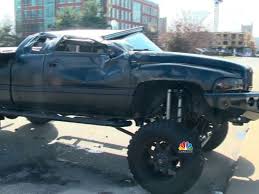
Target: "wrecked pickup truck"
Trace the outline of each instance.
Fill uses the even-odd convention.
[[[195,55],[165,52],[148,39],[142,32],[143,28],[135,28],[127,30],[116,31],[110,30],[77,30],[39,33],[28,37],[16,48],[2,48],[0,56],[0,115],[2,120],[5,118],[14,119],[19,116],[25,117],[34,124],[43,124],[52,120],[90,124],[95,125],[110,126],[133,137],[128,148],[128,160],[130,169],[137,182],[148,191],[161,194],[170,193],[177,194],[187,191],[196,181],[202,172],[204,159],[202,153],[206,151],[211,151],[221,144],[227,135],[229,122],[239,125],[259,118],[259,93],[251,92],[253,71],[250,67],[218,59]],[[122,127],[131,126],[133,121],[140,129],[134,134]]]

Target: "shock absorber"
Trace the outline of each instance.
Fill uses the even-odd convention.
[[[177,106],[177,121],[178,123],[182,123],[182,114],[183,110],[182,112],[183,106],[183,98],[181,97],[183,97],[182,93],[183,95],[183,90],[177,90],[177,103],[178,101]]]
[[[174,90],[173,92],[175,97],[177,97],[176,117],[176,121],[179,123],[183,122],[182,121],[183,105],[183,90]],[[166,119],[169,120],[172,118],[171,114],[172,102],[172,89],[168,89],[167,91],[167,95],[166,110]]]
[[[172,94],[172,90],[170,89],[169,88],[167,92],[167,96],[166,111],[166,119],[169,120],[171,119],[171,108]]]

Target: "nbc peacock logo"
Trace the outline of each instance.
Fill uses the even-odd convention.
[[[180,144],[178,148],[179,153],[192,153],[193,151],[193,146],[190,142],[186,141],[184,141],[181,143]]]

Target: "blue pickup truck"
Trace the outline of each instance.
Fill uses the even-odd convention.
[[[221,144],[227,135],[229,122],[240,125],[259,118],[259,92],[251,92],[253,71],[246,65],[234,63],[219,59],[196,55],[168,52],[164,52],[144,35],[142,27],[126,30],[81,30],[49,32],[38,33],[27,37],[17,48],[0,48],[0,119],[14,119],[19,116],[25,117],[34,124],[41,125],[53,120],[106,126],[110,126],[133,137],[127,150],[130,169],[136,180],[140,185],[152,193],[165,194],[178,194],[186,191],[198,180],[203,168],[203,152],[211,151]],[[139,129],[135,134],[124,128],[132,125],[134,120]]]

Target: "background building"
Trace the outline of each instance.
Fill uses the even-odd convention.
[[[16,26],[16,30],[19,35],[19,32],[22,36],[26,36],[33,33],[41,31],[46,31],[54,27],[57,13],[61,10],[68,7],[81,11],[82,7],[83,0],[15,0]],[[107,20],[110,24],[117,24],[114,28],[121,29],[125,29],[134,27],[139,26],[145,26],[149,31],[154,32],[158,32],[159,18],[159,8],[158,4],[148,0],[97,0],[101,5],[105,13]]]
[[[118,28],[121,29],[125,29],[138,26],[145,26],[151,31],[157,31],[158,29],[159,17],[159,8],[158,4],[145,0],[107,0],[105,4],[108,9],[106,12],[107,13],[107,18],[109,22],[113,21],[113,20],[118,22]]]
[[[216,32],[214,38],[215,36],[212,47],[215,49],[223,51],[227,54],[227,53],[231,55],[250,56],[254,56],[256,49],[255,39],[253,37],[251,33],[245,32],[247,33],[241,32]]]
[[[223,48],[238,48],[249,47],[253,47],[254,45],[254,40],[251,34],[250,33],[236,32],[216,32],[215,35],[214,47]]]
[[[253,34],[253,25],[242,25],[241,28],[241,32]]]
[[[159,21],[159,30],[158,28],[159,31],[160,36],[161,35],[166,33],[167,31],[167,19],[165,16],[164,18],[160,18]]]
[[[256,47],[256,51],[259,52],[259,37],[257,37],[256,39],[255,37]]]

